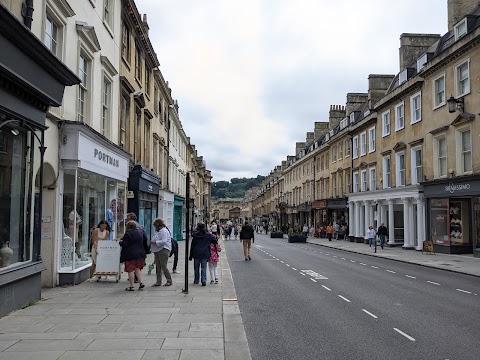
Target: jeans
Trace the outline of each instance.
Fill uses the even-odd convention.
[[[178,259],[178,248],[177,246],[174,250],[173,254],[172,256],[174,257],[173,266],[172,270],[175,271],[177,269]]]
[[[218,263],[216,262],[208,262],[208,265],[210,273],[211,280],[213,281],[218,279],[217,267]]]
[[[375,238],[368,238],[369,242],[369,246],[371,247],[375,245],[374,241],[375,243]]]
[[[204,285],[207,281],[207,266],[208,258],[203,258],[201,259],[194,259],[194,283],[198,285],[200,278],[200,264],[201,266],[201,281]]]
[[[383,235],[378,236],[380,237],[381,245],[382,250],[384,247],[385,242],[386,238],[386,237],[387,236]]]

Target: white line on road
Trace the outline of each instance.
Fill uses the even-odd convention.
[[[355,263],[357,261],[351,260],[350,261],[350,262]]]
[[[283,264],[284,264],[284,261],[279,261]]]
[[[291,266],[288,264],[284,264],[289,267]]]
[[[335,258],[338,257],[334,255],[333,257]]]
[[[416,277],[408,275],[404,275],[409,278],[416,279]]]
[[[329,291],[330,291],[332,290],[324,285],[322,285],[322,287]]]
[[[465,293],[471,294],[473,293],[465,290],[459,289],[455,289],[458,291]]]
[[[415,341],[415,339],[407,334],[396,328],[392,328],[400,334],[404,336],[410,340],[413,341]]]
[[[429,281],[427,281],[428,283],[436,285],[442,285],[440,284],[435,282]]]
[[[297,269],[292,267],[292,270],[297,271]]]
[[[330,255],[328,254],[324,254],[328,256]]]
[[[379,268],[375,266],[371,266],[372,268],[377,269]]]
[[[313,282],[317,282],[315,279],[311,278],[309,279],[313,281]]]
[[[366,266],[368,264],[362,263],[360,263],[361,265]]]
[[[364,309],[362,309],[362,311],[374,318],[376,319],[379,318],[375,315]]]
[[[343,260],[347,260],[345,258],[341,258]]]
[[[337,296],[341,298],[344,300],[345,300],[345,301],[350,303],[351,301],[344,297],[340,295]]]
[[[301,275],[305,276],[307,275],[301,272],[300,273]]]
[[[394,271],[390,270],[386,270],[387,272],[392,273],[397,273]]]

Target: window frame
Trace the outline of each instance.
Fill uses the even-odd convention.
[[[121,55],[123,60],[130,66],[131,60],[131,32],[129,27],[124,20],[122,30],[122,44]]]
[[[343,158],[343,143],[339,143],[338,146],[338,160],[342,160]]]
[[[458,129],[457,129],[455,133],[456,141],[457,174],[460,175],[473,174],[473,155],[472,130],[470,125],[469,125]],[[470,132],[470,151],[463,151],[463,139],[462,135],[466,132]],[[470,152],[470,170],[465,170],[465,166],[464,153]]]
[[[361,133],[360,134],[360,156],[365,156],[367,153],[367,132],[365,131]]]
[[[88,53],[82,46],[77,57],[77,66],[78,72],[77,74],[81,80],[77,87],[76,110],[76,121],[83,122],[89,125],[92,125],[92,117],[88,115],[90,115],[92,86],[92,74],[93,56]],[[80,66],[81,59],[83,59],[85,63],[85,68],[82,70]],[[80,76],[80,71],[86,78],[84,83],[83,76]],[[83,100],[81,99],[83,94]]]
[[[411,148],[411,179],[412,185],[419,184],[423,181],[423,150],[421,145],[414,147]],[[417,154],[420,150],[420,166],[417,165],[417,161],[418,156]],[[420,168],[421,170],[420,178],[419,179],[418,169]]]
[[[465,36],[468,32],[467,24],[467,20],[468,19],[464,18],[456,24],[454,25],[454,29],[455,41],[459,40],[461,37]],[[465,29],[465,31],[464,32],[460,32],[459,30],[463,25]]]
[[[362,192],[366,192],[367,190],[367,169],[365,169],[360,171],[360,191]]]
[[[372,191],[376,191],[376,167],[370,167],[369,170],[369,190]],[[373,175],[372,177],[372,173],[373,171]]]
[[[406,156],[405,151],[400,151],[395,154],[395,171],[396,183],[396,187],[401,187],[406,186]],[[400,167],[401,163],[401,159],[403,156],[403,169]]]
[[[442,73],[432,80],[432,102],[433,100],[432,109],[434,110],[443,106],[446,105],[446,77],[445,73]],[[439,80],[440,80],[443,79],[443,101],[441,102],[437,102],[438,98],[438,93],[439,95],[437,84]]]
[[[351,153],[351,142],[350,144],[351,140],[349,139],[348,138],[345,142],[345,157],[350,157]]]
[[[382,158],[382,179],[383,189],[387,189],[392,187],[391,168],[391,155],[387,155]],[[388,162],[388,166],[387,168],[387,164]]]
[[[111,135],[112,122],[113,100],[113,79],[104,72],[103,74],[102,89],[101,112],[101,116],[100,133],[108,139],[110,139]],[[108,84],[109,90],[108,94],[105,93],[106,89],[106,84]],[[105,104],[105,95],[109,96],[106,102]],[[105,120],[105,111],[107,111],[107,117]],[[104,124],[107,123],[107,126]]]
[[[114,20],[115,1],[113,0],[103,0],[103,14],[102,19],[103,23],[106,27],[109,33],[113,36]]]
[[[391,131],[391,119],[390,110],[388,110],[382,113],[382,137],[386,137],[386,136],[390,135]],[[388,120],[388,123],[385,121]],[[387,130],[388,127],[388,132]]]
[[[359,172],[357,171],[355,172],[353,172],[353,178],[352,183],[353,181],[353,187],[352,192],[356,193],[359,192]]]
[[[399,131],[404,129],[405,127],[405,105],[404,101],[401,102],[394,106],[395,114],[395,131]],[[402,109],[403,113],[403,116],[401,117],[402,121],[402,124],[399,124],[399,120],[400,118],[398,114],[399,109]]]
[[[470,58],[467,58],[457,63],[454,67],[454,78],[455,94],[456,98],[459,98],[467,95],[470,94],[471,90],[471,86],[470,65]],[[468,81],[468,90],[462,93],[460,93],[459,80],[459,69],[465,64],[467,65]]]
[[[357,135],[353,137],[352,140],[353,145],[352,146],[352,159],[357,159],[359,156],[359,136]]]
[[[376,141],[375,137],[376,133],[376,127],[374,126],[368,129],[368,153],[372,153],[376,151]]]
[[[434,177],[437,178],[446,178],[448,174],[448,148],[447,137],[445,133],[444,133],[434,137],[434,153],[433,151],[434,159]],[[439,142],[442,140],[446,141],[445,142],[445,156],[441,158],[440,159],[439,153],[440,149]],[[445,158],[445,173],[443,174],[441,173],[441,169],[440,160],[442,159]]]
[[[422,119],[422,95],[421,91],[418,92],[410,96],[410,124],[415,124],[421,121]],[[416,114],[417,109],[413,106],[415,106],[415,100],[416,98],[420,98],[418,102],[420,107],[419,108],[419,118],[414,119],[414,114]]]

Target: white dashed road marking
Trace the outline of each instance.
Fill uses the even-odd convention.
[[[408,275],[404,275],[409,278],[416,279],[416,277]]]
[[[362,309],[362,311],[374,318],[376,319],[379,318],[375,315],[364,309]]]
[[[435,282],[429,281],[427,281],[428,283],[436,285],[442,285],[440,284]]]
[[[309,279],[313,281],[313,282],[317,282],[315,279],[311,278]]]
[[[472,292],[460,289],[456,289],[457,291],[465,293],[472,294]]]
[[[324,285],[322,285],[322,287],[329,291],[330,291],[332,290]]]
[[[371,266],[372,268],[377,269],[379,268],[375,266]]]
[[[387,272],[392,273],[397,273],[394,271],[390,270],[386,270]]]
[[[292,267],[292,271],[293,270],[297,271],[297,269]]]
[[[394,330],[408,339],[412,341],[415,341],[415,339],[407,334],[396,328],[393,328]]]
[[[365,266],[368,264],[362,263],[359,264]]]
[[[337,296],[339,297],[347,302],[349,302],[350,304],[351,301],[344,297],[340,295]]]

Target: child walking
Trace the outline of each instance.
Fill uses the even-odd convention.
[[[222,250],[220,245],[216,237],[210,244],[210,257],[208,261],[208,263],[210,274],[211,279],[210,283],[212,284],[214,283],[218,284],[218,278],[217,267],[219,260],[219,255],[218,253]]]

